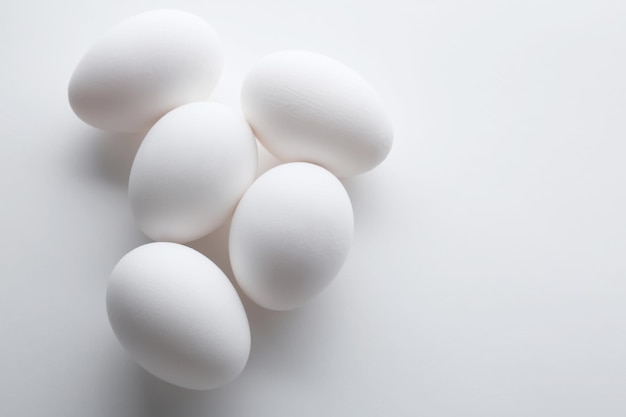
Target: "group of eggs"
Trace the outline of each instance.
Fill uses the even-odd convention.
[[[175,385],[191,389],[212,389],[229,383],[243,370],[250,352],[250,331],[247,317],[238,294],[225,274],[208,258],[184,244],[213,232],[233,214],[229,235],[229,254],[234,276],[242,291],[254,302],[273,311],[295,309],[323,290],[337,274],[348,255],[353,235],[353,213],[349,197],[338,177],[355,175],[374,168],[388,155],[393,137],[391,124],[375,91],[360,75],[333,59],[307,51],[283,51],[266,56],[250,70],[241,88],[241,110],[207,100],[221,76],[223,60],[217,36],[211,26],[195,15],[173,9],[145,12],[120,23],[95,43],[78,64],[69,83],[69,103],[76,114],[89,125],[111,131],[148,131],[134,159],[129,179],[129,199],[138,227],[155,242],[143,245],[126,254],[114,268],[109,281],[106,300],[108,316],[115,335],[134,360],[152,374]],[[257,178],[257,139],[283,164],[271,169]]]

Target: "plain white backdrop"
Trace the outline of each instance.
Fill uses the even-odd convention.
[[[333,1],[21,1],[4,1],[0,13],[0,337],[0,416],[111,417],[304,417],[308,416],[541,417],[624,417],[626,410],[626,4],[621,0]],[[148,240],[134,226],[126,196],[126,178],[139,137],[112,137],[87,126],[73,115],[67,101],[67,84],[76,63],[96,38],[117,22],[141,11],[168,6],[196,13],[211,23],[221,36],[230,65],[242,74],[265,53],[295,47],[327,54],[353,67],[372,83],[388,105],[397,130],[390,157],[375,171],[345,181],[355,209],[356,233],[353,249],[343,270],[326,292],[299,311],[272,314],[245,301],[252,328],[252,353],[246,370],[234,384],[211,392],[190,392],[159,382],[130,361],[113,336],[106,317],[104,297],[109,272],[123,254]],[[195,245],[229,273],[224,228]]]

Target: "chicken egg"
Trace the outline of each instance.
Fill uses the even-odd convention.
[[[150,373],[172,384],[190,389],[203,390],[220,387],[232,381],[242,372],[250,353],[250,329],[243,306],[234,288],[226,276],[213,262],[197,251],[179,244],[163,242],[145,244],[132,250],[119,261],[111,273],[106,296],[106,306],[111,326],[121,345],[138,364]]]
[[[130,132],[145,131],[160,117],[174,108],[187,103],[207,99],[221,76],[223,61],[218,38],[213,28],[201,18],[187,12],[165,9],[141,13],[120,23],[95,42],[79,62],[70,80],[68,92],[70,105],[77,116],[90,125],[106,130]]]
[[[322,291],[337,275],[347,257],[352,242],[354,225],[352,208],[348,194],[339,180],[324,168],[308,163],[288,163],[272,168],[257,179],[243,196],[233,216],[229,238],[230,261],[237,282],[246,295],[259,305],[272,310],[289,310],[300,306]]]
[[[244,81],[241,94],[242,109],[260,142],[276,157],[284,162],[302,161],[318,164],[340,177],[354,175],[370,170],[382,162],[390,151],[393,139],[393,129],[380,98],[367,81],[354,71],[338,61],[323,55],[306,51],[282,51],[268,55],[252,68]]]
[[[255,178],[257,163],[256,141],[250,128],[241,114],[222,104],[209,102],[195,102],[179,107],[166,114],[150,129],[139,148],[132,165],[129,180],[129,198],[135,219],[140,229],[153,240],[186,243],[204,236],[218,228],[232,212],[239,199]]]

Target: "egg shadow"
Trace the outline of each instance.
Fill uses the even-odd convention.
[[[203,254],[214,262],[235,285],[234,275],[231,267],[228,246],[228,239],[233,212],[228,217],[217,229],[206,236],[195,241],[188,243],[187,245]]]
[[[85,136],[85,148],[81,152],[87,155],[81,155],[81,159],[87,164],[82,171],[94,179],[105,182],[104,183],[121,189],[126,190],[128,186],[128,180],[134,158],[146,133],[144,132],[123,133],[115,132],[110,132],[97,129],[91,129]]]
[[[137,378],[141,387],[141,397],[139,407],[140,414],[135,417],[207,417],[213,415],[215,407],[219,406],[220,398],[220,389],[208,391],[200,391],[181,388],[160,380],[138,366],[136,368]]]
[[[393,183],[387,183],[386,178],[378,172],[369,172],[355,176],[340,178],[340,180],[347,192],[353,208],[355,227],[355,238],[364,233],[370,233],[377,229],[381,222],[382,217],[386,216],[389,209],[388,204],[392,203],[390,200]]]
[[[267,378],[274,379],[278,378],[287,381],[297,378],[308,378],[312,362],[322,362],[325,343],[319,343],[324,340],[324,322],[330,318],[322,320],[315,319],[316,313],[313,309],[307,313],[300,310],[288,312],[274,312],[264,309],[244,300],[250,323],[252,335],[252,344],[251,353],[247,364],[241,375],[234,381],[223,387],[206,391],[199,391],[182,388],[160,380],[134,364],[135,381],[138,395],[134,409],[138,413],[133,417],[203,417],[227,415],[245,415],[249,411],[246,406],[247,398],[258,398],[255,386]]]

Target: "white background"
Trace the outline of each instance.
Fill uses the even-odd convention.
[[[626,2],[618,0],[428,1],[390,0],[270,1],[26,1],[8,0],[0,7],[0,302],[0,415],[74,417],[309,416],[624,417],[626,410]],[[189,10],[207,19],[221,35],[230,64],[244,72],[264,54],[280,49],[301,48],[326,53],[351,66],[369,80],[388,105],[397,131],[393,151],[379,169],[344,182],[353,200],[356,222],[355,245],[343,270],[326,292],[299,311],[272,314],[244,301],[251,321],[253,345],[247,369],[232,385],[210,392],[187,391],[159,382],[131,362],[116,341],[107,322],[104,297],[109,272],[123,254],[147,240],[134,225],[126,195],[126,179],[138,138],[109,136],[82,123],[70,110],[65,93],[74,66],[94,40],[117,22],[138,12],[165,6]],[[195,245],[229,272],[224,246],[225,228]]]

